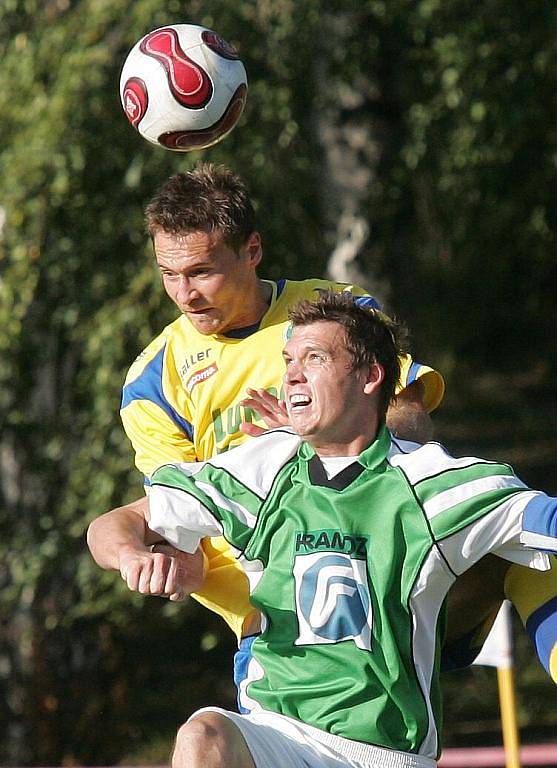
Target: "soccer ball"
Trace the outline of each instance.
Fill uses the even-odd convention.
[[[247,78],[245,69],[234,48],[214,32],[204,27],[188,24],[177,24],[156,29],[139,40],[129,53],[123,67],[120,80],[120,93],[122,105],[129,122],[149,142],[174,151],[188,151],[206,148],[222,140],[235,126],[243,111],[247,93]]]

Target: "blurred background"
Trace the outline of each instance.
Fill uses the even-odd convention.
[[[234,705],[231,675],[232,636],[221,621],[191,601],[178,606],[129,594],[118,576],[97,569],[85,548],[86,524],[97,514],[140,495],[143,483],[117,417],[122,376],[137,353],[176,313],[161,288],[142,220],[144,206],[164,178],[203,159],[228,164],[245,178],[256,203],[265,254],[260,276],[300,278],[328,274],[362,283],[412,329],[414,356],[437,366],[447,377],[447,398],[435,417],[438,436],[453,450],[509,460],[526,482],[557,494],[557,345],[554,335],[556,293],[557,5],[536,0],[384,0],[2,0],[0,7],[0,722],[1,765],[90,765],[164,762],[177,725],[201,704]],[[222,144],[195,154],[176,154],[148,145],[129,125],[119,104],[118,77],[125,55],[138,38],[160,25],[183,22],[208,25],[237,47],[249,73],[248,103],[239,125]],[[446,745],[500,744],[495,669],[478,668],[446,676]],[[516,622],[518,714],[523,742],[554,741],[557,730],[557,694]]]

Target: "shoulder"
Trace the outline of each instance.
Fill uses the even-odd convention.
[[[153,364],[157,359],[161,358],[161,367],[162,365],[162,356],[166,348],[170,345],[184,343],[185,336],[184,329],[185,318],[181,316],[165,327],[139,354],[129,368],[125,380],[125,384],[129,384],[142,374],[146,367]]]
[[[233,448],[208,460],[206,464],[229,473],[249,487],[256,493],[263,496],[267,494],[277,474],[290,459],[295,456],[302,441],[289,427],[282,427],[264,433],[257,437],[251,438],[241,445]]]
[[[345,283],[341,283],[325,279],[313,278],[299,281],[286,280],[283,294],[289,302],[302,299],[314,300],[318,298],[320,293],[328,291],[339,292],[347,292],[365,301],[366,306],[371,306],[375,308],[379,308],[379,302],[374,298],[370,294],[366,289],[356,285]]]
[[[441,492],[445,489],[455,488],[460,485],[468,484],[472,493],[476,480],[481,485],[503,487],[510,485],[524,488],[524,484],[516,476],[512,468],[507,464],[475,456],[453,457],[443,445],[437,442],[430,442],[423,444],[392,438],[391,447],[387,459],[390,465],[401,470],[410,484],[414,486],[419,484],[424,494],[428,495]]]

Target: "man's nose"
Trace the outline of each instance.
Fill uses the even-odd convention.
[[[190,280],[182,275],[180,276],[176,296],[176,300],[182,305],[189,305],[192,301],[199,297],[197,290],[192,284]]]
[[[290,361],[287,367],[285,374],[285,381],[290,384],[295,383],[301,381],[305,381],[305,377],[302,364],[300,362]]]

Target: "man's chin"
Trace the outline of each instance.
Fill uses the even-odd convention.
[[[212,335],[220,332],[223,326],[222,321],[217,318],[205,315],[189,313],[185,313],[188,320],[199,333],[203,335]]]

